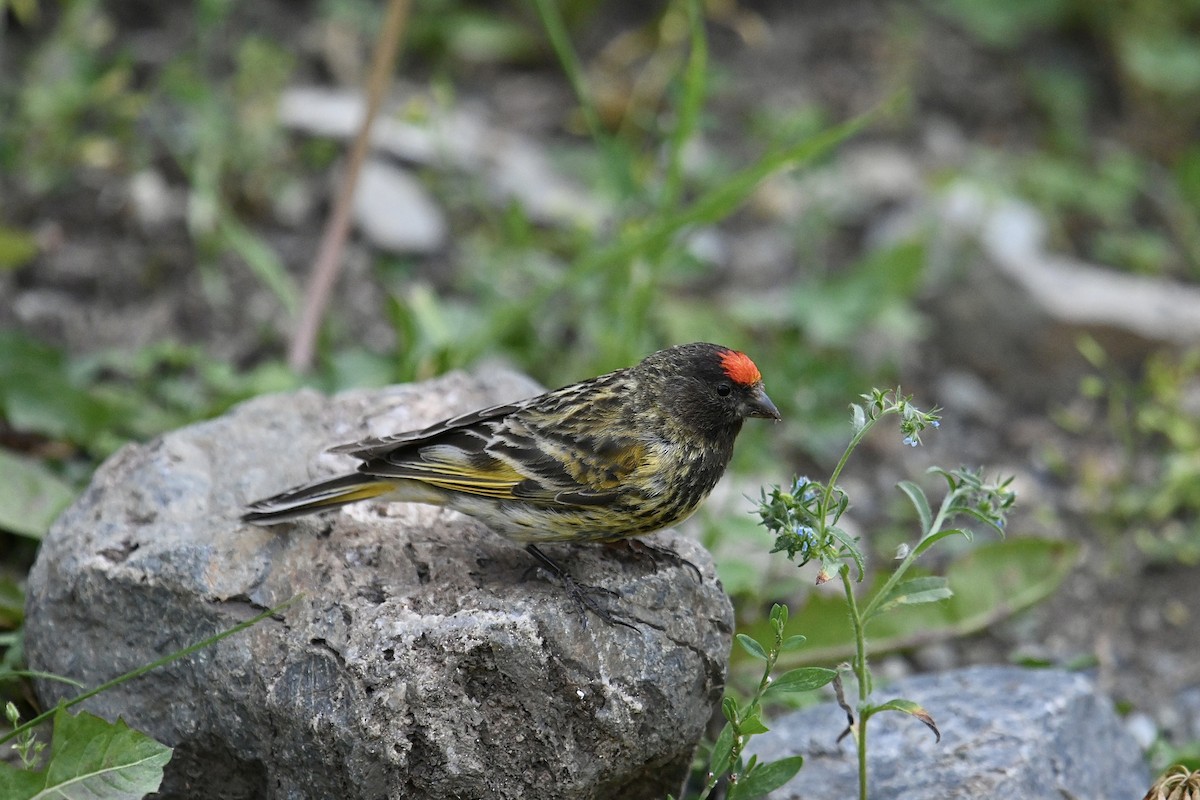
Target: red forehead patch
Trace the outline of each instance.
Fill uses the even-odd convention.
[[[758,368],[748,356],[738,351],[726,350],[720,356],[722,369],[728,377],[736,383],[743,386],[749,386],[759,382],[762,378]]]

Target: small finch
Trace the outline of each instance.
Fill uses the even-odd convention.
[[[576,603],[613,622],[536,544],[550,542],[614,542],[642,536],[679,523],[691,515],[716,485],[731,459],[735,438],[747,417],[781,419],[778,410],[766,394],[758,368],[746,354],[714,344],[692,343],[655,352],[638,364],[515,403],[496,406],[455,417],[422,429],[335,447],[330,452],[350,454],[362,461],[355,473],[309,483],[251,504],[241,520],[268,526],[368,498],[444,506],[477,518],[498,534],[519,543],[563,580]]]

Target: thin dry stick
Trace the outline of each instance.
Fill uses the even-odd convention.
[[[302,372],[311,368],[319,329],[333,287],[342,265],[341,255],[349,230],[351,208],[357,182],[370,142],[370,132],[395,66],[400,40],[409,11],[410,0],[390,0],[386,18],[374,52],[368,86],[367,109],[353,144],[332,213],[325,228],[311,272],[311,278],[306,290],[304,307],[292,340],[288,360],[292,369]]]

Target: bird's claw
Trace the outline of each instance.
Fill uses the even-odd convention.
[[[557,577],[562,583],[568,595],[575,604],[585,628],[587,624],[587,612],[591,612],[608,624],[614,626],[619,625],[637,631],[636,627],[602,606],[596,601],[596,595],[606,595],[612,597],[619,597],[620,593],[606,587],[593,586],[577,582],[567,571],[534,545],[527,545],[526,549],[540,563],[532,569],[540,567]]]
[[[677,553],[672,549],[637,539],[625,539],[621,541],[630,552],[636,555],[649,557],[654,563],[656,567],[664,562],[672,562],[690,569],[698,583],[703,584],[703,577],[699,568],[692,562]]]

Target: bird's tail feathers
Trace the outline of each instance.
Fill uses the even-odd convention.
[[[358,501],[386,494],[394,488],[394,483],[356,473],[303,485],[250,504],[246,513],[242,515],[241,521],[259,525],[272,525]]]

